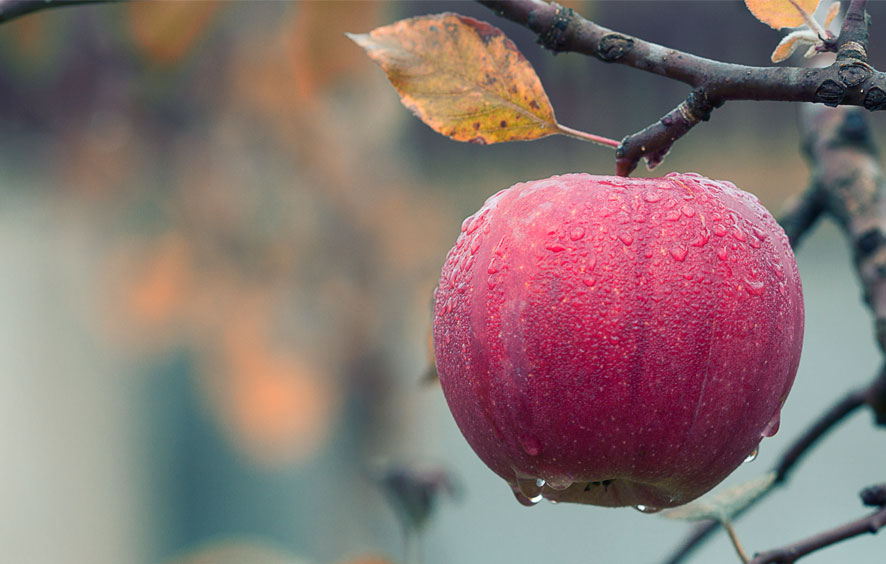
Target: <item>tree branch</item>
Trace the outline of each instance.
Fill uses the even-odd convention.
[[[708,59],[629,36],[595,24],[567,8],[540,0],[477,0],[501,15],[527,27],[538,35],[540,44],[554,52],[569,51],[594,56],[605,62],[623,64],[688,84],[693,89],[688,99],[658,121],[639,132],[624,138],[617,152],[617,173],[627,176],[644,157],[651,169],[660,162],[675,142],[697,124],[710,118],[711,111],[730,100],[804,101],[836,106],[841,105],[862,106],[872,111],[886,108],[886,73],[874,70],[866,61],[867,20],[864,10],[865,0],[852,0],[837,45],[837,61],[825,68],[779,67],[758,67],[726,63]]]
[[[80,5],[118,2],[124,0],[0,0],[0,23],[4,23],[22,16],[35,12],[50,9]]]
[[[886,351],[886,182],[876,158],[876,151],[868,125],[859,110],[844,108],[835,109],[808,107],[805,111],[801,129],[805,153],[812,166],[812,187],[824,208],[843,230],[853,247],[856,268],[863,287],[865,300],[874,314],[877,340],[882,350]]]
[[[886,509],[881,502],[878,510],[866,516],[824,532],[815,535],[787,546],[757,554],[749,563],[753,564],[790,564],[808,554],[847,539],[867,533],[875,534],[886,525]],[[883,486],[877,486],[862,491],[862,498],[872,490],[877,490],[878,499],[882,501],[883,495]]]

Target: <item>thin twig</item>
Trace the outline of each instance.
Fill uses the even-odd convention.
[[[784,547],[757,554],[750,562],[750,564],[791,564],[804,556],[847,539],[867,533],[875,534],[886,525],[886,508],[882,508],[866,516],[829,530],[820,533]]]
[[[746,564],[750,562],[750,558],[742,546],[736,532],[731,520],[727,519],[720,522],[726,531],[741,561]]]
[[[839,49],[836,63],[824,68],[780,67],[760,67],[732,64],[708,59],[629,36],[593,23],[568,8],[538,0],[477,0],[504,17],[523,25],[537,34],[542,45],[555,52],[568,51],[594,56],[606,62],[622,64],[685,83],[692,87],[692,94],[679,106],[645,129],[624,138],[617,153],[617,173],[628,175],[644,157],[651,168],[658,164],[674,143],[697,124],[710,118],[711,111],[730,100],[757,100],[817,102],[832,106],[843,105],[862,106],[870,110],[886,109],[886,73],[874,70],[866,61],[867,25],[864,10],[865,0],[852,0],[837,44]]]

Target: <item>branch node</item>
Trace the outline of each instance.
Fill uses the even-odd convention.
[[[861,234],[855,241],[856,261],[864,260],[885,243],[886,240],[878,227],[874,227]]]
[[[848,59],[852,59],[860,61],[867,61],[867,52],[865,47],[860,41],[851,40],[846,42],[839,48],[838,57],[839,60]]]
[[[567,29],[575,16],[574,10],[555,3],[551,3],[555,10],[553,21],[538,37],[538,43],[547,49],[555,53],[563,51],[567,40]]]
[[[838,73],[842,83],[848,88],[852,88],[858,86],[871,77],[873,73],[871,66],[863,61],[856,61],[852,62],[845,62],[840,64]]]
[[[697,88],[691,92],[686,101],[680,104],[680,109],[681,115],[686,119],[694,124],[700,121],[709,121],[713,110],[723,104],[717,104],[713,103],[703,88]]]
[[[634,42],[633,38],[616,33],[610,33],[601,38],[597,47],[597,53],[599,58],[605,62],[613,62],[618,60],[633,49]]]
[[[865,108],[870,111],[875,111],[883,109],[886,105],[886,91],[878,87],[872,87],[866,95],[863,103]]]
[[[821,83],[815,94],[817,101],[831,107],[836,107],[842,103],[846,89],[843,85],[832,79],[827,79]]]
[[[878,507],[886,506],[886,483],[880,483],[863,489],[859,494],[863,503],[867,506]]]

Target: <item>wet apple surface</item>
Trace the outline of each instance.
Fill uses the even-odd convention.
[[[606,506],[633,506],[647,512],[686,503],[716,486],[756,449],[762,437],[773,435],[799,363],[804,319],[801,285],[793,253],[783,231],[757,198],[731,184],[688,173],[642,179],[571,174],[516,185],[497,194],[463,224],[461,234],[447,258],[435,296],[434,342],[436,362],[443,390],[458,427],[480,459],[509,483],[520,502],[530,505],[542,498]]]

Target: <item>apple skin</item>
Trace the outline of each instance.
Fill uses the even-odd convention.
[[[529,506],[541,499],[607,506],[633,506],[648,512],[683,504],[709,491],[755,451],[762,437],[773,435],[799,363],[804,322],[801,281],[787,236],[757,198],[728,182],[711,180],[693,173],[642,179],[571,174],[518,184],[489,198],[481,209],[465,221],[455,246],[449,253],[436,291],[433,332],[436,364],[445,397],[460,431],[481,460],[510,484],[519,501]]]

